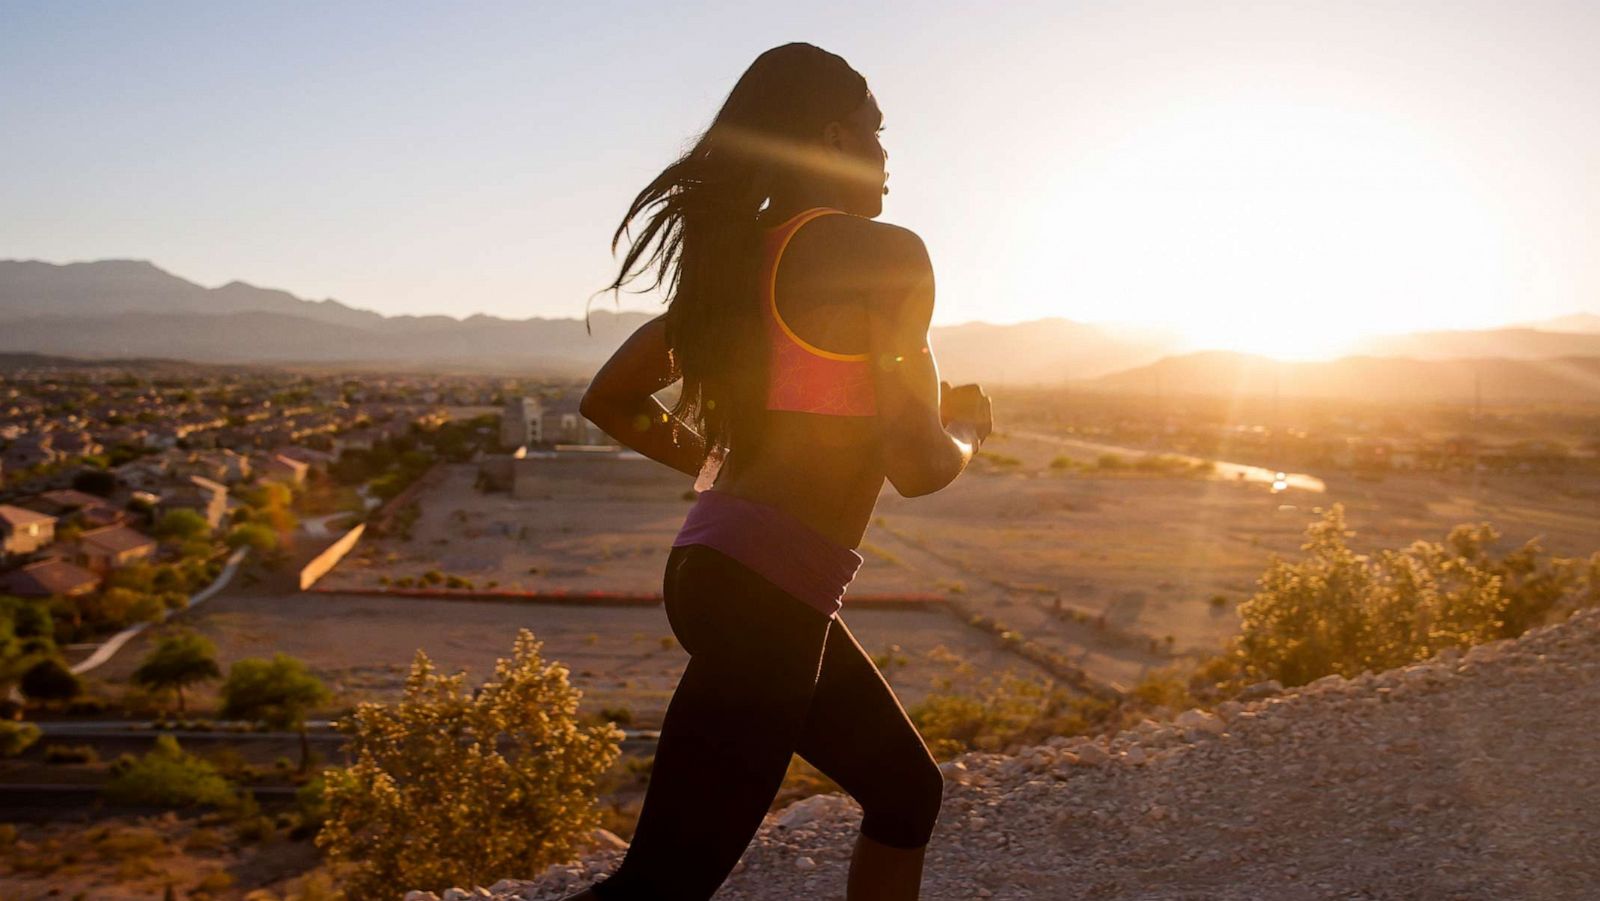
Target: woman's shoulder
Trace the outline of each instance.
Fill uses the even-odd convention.
[[[931,268],[927,249],[921,237],[911,228],[850,214],[819,217],[805,229],[812,232],[809,249],[819,256],[827,257],[832,266],[844,266],[861,270],[919,273]]]

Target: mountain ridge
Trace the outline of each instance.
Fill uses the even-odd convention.
[[[590,375],[633,330],[656,313],[597,309],[589,313],[588,330],[582,318],[533,317],[514,320],[478,313],[459,319],[443,315],[391,316],[349,307],[333,299],[307,300],[280,289],[261,288],[236,279],[210,290],[144,261],[122,260],[62,264],[0,260],[0,351],[43,353],[90,358],[152,356],[222,363],[359,363],[396,359],[414,362],[478,361],[570,376]],[[1121,338],[1093,326],[1058,317],[1021,324],[966,323],[934,328],[942,374],[953,380],[1015,381],[1052,382],[1098,375],[1155,360],[1171,350],[1169,343],[1143,337]],[[997,340],[1011,348],[999,374],[992,364]]]
[[[90,359],[149,357],[226,364],[374,364],[475,366],[574,377],[589,376],[631,332],[655,313],[596,309],[583,318],[536,317],[512,319],[478,313],[459,319],[444,314],[387,316],[330,299],[314,300],[236,280],[208,289],[145,260],[112,259],[58,264],[35,260],[0,260],[0,352],[35,353]],[[1212,359],[1211,368],[1239,370],[1226,351],[1182,352],[1177,335],[1162,330],[1049,316],[1016,324],[972,320],[930,329],[942,378],[955,382],[1044,385],[1088,381],[1113,390],[1138,390],[1137,385],[1216,385],[1218,376],[1196,360]],[[1540,396],[1536,386],[1547,382],[1558,395],[1591,398],[1596,391],[1575,387],[1596,376],[1582,358],[1600,357],[1600,331],[1585,331],[1593,315],[1580,313],[1540,323],[1482,331],[1437,331],[1369,338],[1359,355],[1319,364],[1270,363],[1274,366],[1324,366],[1347,371],[1346,384],[1375,384],[1381,396],[1407,378],[1449,385],[1434,393],[1463,396],[1461,366],[1419,367],[1408,361],[1522,360],[1531,366],[1509,367],[1502,362],[1474,363],[1497,379],[1510,378],[1520,396]],[[1348,393],[1333,375],[1278,369],[1279,391],[1287,372],[1296,392],[1309,394]]]

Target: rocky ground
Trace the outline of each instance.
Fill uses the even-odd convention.
[[[929,851],[923,899],[1146,899],[1150,901],[1295,901],[1309,899],[1600,899],[1600,715],[1600,610],[1587,610],[1557,625],[1394,671],[1347,680],[1334,676],[1300,689],[1226,704],[1214,714],[1191,710],[1168,724],[1145,723],[1110,740],[1057,739],[1014,756],[970,754],[948,764],[943,814]],[[716,899],[841,899],[859,808],[843,795],[809,798],[769,817]],[[612,849],[571,865],[552,867],[535,880],[445,892],[444,900],[554,901],[612,870],[622,853]],[[407,901],[434,899],[414,891]]]

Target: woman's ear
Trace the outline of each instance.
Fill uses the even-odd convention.
[[[823,131],[823,141],[826,146],[839,150],[843,150],[843,141],[842,139],[843,127],[841,123],[834,121],[824,126]]]

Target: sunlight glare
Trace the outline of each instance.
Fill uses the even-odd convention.
[[[1347,352],[1361,336],[1414,328],[1478,325],[1502,315],[1510,292],[1501,223],[1471,188],[1470,172],[1416,129],[1367,110],[1231,95],[1206,102],[1174,102],[1163,118],[1126,137],[1105,154],[1061,168],[1021,242],[1021,283],[1036,286],[1016,306],[1019,319],[1100,308],[1104,315],[1079,316],[1092,321],[1114,320],[1175,329],[1197,348],[1222,348],[1292,359],[1330,358]]]

